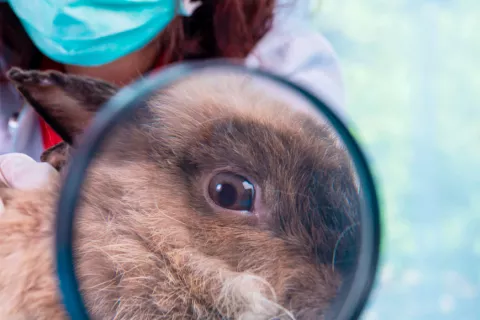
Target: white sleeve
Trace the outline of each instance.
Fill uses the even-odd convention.
[[[290,31],[285,28],[278,28],[272,30],[262,39],[249,57],[247,57],[246,65],[250,67],[258,67],[275,74],[283,76],[296,83],[303,86],[322,99],[339,115],[343,116],[345,112],[345,98],[344,85],[338,60],[333,49],[326,39],[320,34],[309,30],[296,28]]]

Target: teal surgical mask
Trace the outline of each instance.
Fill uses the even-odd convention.
[[[84,66],[97,66],[109,63],[143,47],[155,38],[170,22],[177,13],[188,17],[202,2],[196,2],[175,0],[13,0],[7,0],[22,23],[26,31],[34,43],[42,53],[51,59],[60,63]]]

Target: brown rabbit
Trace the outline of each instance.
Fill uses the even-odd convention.
[[[75,248],[79,281],[91,318],[98,319],[268,319],[274,318],[321,319],[355,261],[358,235],[354,232],[360,205],[358,192],[347,153],[341,148],[325,125],[260,90],[245,76],[211,75],[208,79],[191,77],[159,92],[134,114],[135,121],[118,127],[90,169],[77,218]],[[55,205],[60,181],[52,181],[50,189],[23,191],[0,188],[0,196],[7,209],[0,219],[0,319],[67,319],[56,283],[53,250]],[[116,87],[100,81],[52,72],[24,71],[14,68],[8,75],[30,103],[51,123],[72,141],[78,142],[81,132],[100,106],[116,92]],[[60,169],[69,153],[69,146],[62,144],[43,156]]]

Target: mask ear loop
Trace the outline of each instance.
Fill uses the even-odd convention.
[[[180,16],[190,17],[195,11],[197,9],[202,5],[202,1],[200,0],[196,1],[190,0],[178,0],[178,7],[177,14],[182,15]]]

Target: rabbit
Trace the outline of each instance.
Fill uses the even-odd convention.
[[[356,226],[359,220],[360,200],[350,157],[327,125],[262,90],[246,75],[213,74],[206,76],[192,76],[158,91],[135,112],[130,121],[116,128],[88,170],[76,218],[74,246],[77,274],[86,306],[92,319],[323,319],[338,291],[354,268],[359,240]],[[0,187],[0,198],[4,202],[5,212],[0,218],[0,319],[68,319],[58,287],[54,264],[54,222],[56,205],[65,170],[82,140],[82,133],[99,110],[119,89],[113,85],[96,79],[69,75],[53,71],[31,71],[14,68],[7,75],[25,98],[54,128],[63,133],[64,142],[45,152],[42,158],[60,170],[60,179],[52,179],[46,189],[21,191]]]

